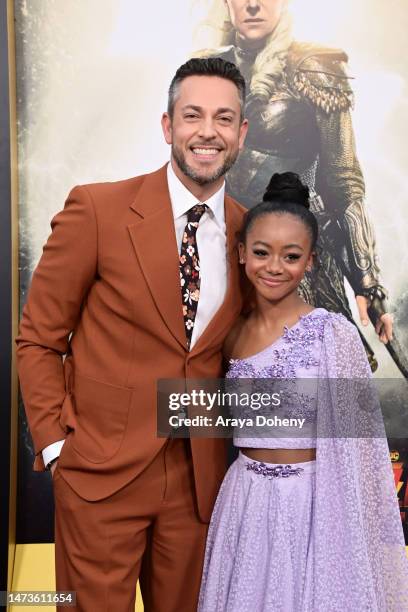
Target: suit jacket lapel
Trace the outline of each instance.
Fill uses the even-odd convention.
[[[133,245],[147,284],[157,307],[167,327],[181,345],[186,351],[186,337],[182,309],[177,243],[175,234],[173,213],[168,189],[166,165],[158,171],[146,176],[131,207],[136,212],[135,223],[128,226]]]
[[[179,268],[178,249],[174,227],[174,221],[167,181],[167,165],[157,171],[146,176],[131,207],[136,214],[134,223],[128,226],[132,242],[146,281],[156,305],[167,327],[183,348],[187,351],[187,344],[182,309]],[[227,272],[228,278],[226,295],[223,303],[192,349],[191,353],[201,352],[216,340],[217,335],[230,326],[236,311],[241,310],[241,302],[237,244],[237,235],[242,223],[242,215],[227,195],[225,201],[225,214],[227,233]]]

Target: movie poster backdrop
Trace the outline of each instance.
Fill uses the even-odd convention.
[[[361,0],[330,3],[321,0],[274,2],[282,6],[276,26],[267,43],[248,48],[223,0],[184,0],[141,3],[130,0],[15,0],[19,168],[21,309],[24,304],[33,271],[50,230],[49,223],[74,184],[117,180],[154,170],[166,162],[170,154],[161,134],[160,117],[166,106],[168,85],[177,67],[193,55],[218,55],[237,62],[247,80],[249,95],[246,112],[252,124],[245,149],[227,179],[227,189],[248,208],[258,201],[273,171],[296,170],[308,184],[321,230],[321,250],[318,271],[303,284],[303,295],[314,304],[345,313],[359,328],[377,378],[405,378],[408,372],[408,255],[405,247],[408,228],[407,152],[408,98],[407,42],[408,14],[404,1]],[[32,472],[33,451],[24,411],[20,405],[18,521],[18,542],[53,542],[53,502],[50,476]],[[354,295],[360,291],[374,300],[373,319],[388,295],[388,306],[394,314],[395,335],[391,347],[386,348],[378,341],[373,326],[361,327]],[[408,470],[407,439],[390,439],[390,448],[406,537],[408,508],[407,475]],[[229,0],[230,9],[245,2]]]

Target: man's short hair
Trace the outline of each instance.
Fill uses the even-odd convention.
[[[246,90],[245,81],[240,71],[233,63],[218,57],[210,57],[208,58],[192,58],[182,65],[178,69],[170,84],[168,95],[168,104],[167,111],[170,117],[173,117],[175,103],[178,95],[180,84],[185,78],[192,76],[215,76],[226,79],[234,83],[237,88],[239,96],[241,109],[241,122],[244,117],[244,109]]]

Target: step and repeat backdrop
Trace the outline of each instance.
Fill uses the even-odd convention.
[[[408,14],[404,0],[345,0],[340,4],[319,0],[269,0],[265,30],[271,33],[260,38],[242,17],[243,0],[159,0],[153,3],[117,0],[15,0],[18,127],[21,309],[25,302],[31,276],[50,230],[49,224],[74,184],[122,179],[156,169],[168,159],[170,153],[161,135],[160,118],[166,107],[168,86],[177,67],[193,55],[220,55],[239,64],[246,79],[249,93],[247,112],[251,125],[246,148],[228,177],[227,189],[248,208],[257,203],[273,171],[295,170],[312,189],[313,207],[320,222],[322,251],[318,270],[304,285],[304,296],[319,306],[342,312],[359,326],[376,378],[401,379],[408,377],[408,252],[405,245],[408,228],[407,158],[408,92],[407,38]],[[33,451],[24,411],[20,405],[17,542],[53,542],[53,499],[49,474],[32,473]],[[390,310],[394,313],[395,336],[388,349],[379,342],[372,325],[361,328],[354,294],[365,289],[380,305],[387,295]],[[389,440],[402,518],[408,538],[408,435]]]

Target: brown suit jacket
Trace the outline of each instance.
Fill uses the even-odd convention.
[[[166,440],[156,435],[156,381],[160,378],[211,378],[221,375],[221,351],[224,338],[240,312],[242,303],[236,245],[236,234],[241,224],[245,210],[229,197],[225,196],[228,284],[224,302],[191,351],[187,351],[181,304],[177,247],[165,166],[156,172],[124,181],[74,187],[63,209],[51,222],[52,231],[34,275],[21,323],[17,354],[21,388],[36,454],[34,470],[44,470],[41,449],[58,440],[66,438],[59,461],[60,474],[84,499],[96,501],[112,494],[140,473],[156,455]],[[193,439],[191,443],[198,508],[200,519],[208,522],[225,467],[225,447],[223,439]]]

